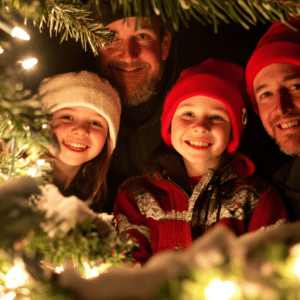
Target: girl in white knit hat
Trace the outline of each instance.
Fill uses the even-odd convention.
[[[67,73],[44,79],[39,87],[38,92],[42,99],[42,103],[44,107],[52,116],[52,124],[59,146],[59,151],[49,150],[53,156],[51,160],[53,168],[53,175],[55,183],[59,188],[64,196],[74,195],[83,200],[93,199],[92,209],[100,211],[103,206],[107,190],[106,181],[106,176],[112,152],[115,147],[119,127],[121,110],[120,99],[115,89],[111,86],[107,80],[100,78],[97,74],[86,71],[77,72]]]

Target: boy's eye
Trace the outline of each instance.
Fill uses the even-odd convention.
[[[214,115],[210,118],[216,120],[222,120],[224,119],[220,116],[218,115]]]
[[[191,112],[187,112],[183,114],[183,116],[192,117],[195,115]]]

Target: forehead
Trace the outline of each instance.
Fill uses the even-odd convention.
[[[96,116],[103,117],[94,109],[89,107],[83,106],[68,106],[70,107],[65,107],[58,110],[54,112],[54,114],[59,113],[72,113],[79,114],[83,116],[87,115],[95,117]]]
[[[223,111],[228,112],[226,106],[220,101],[216,99],[210,97],[199,95],[189,98],[188,98],[181,102],[178,106],[178,108],[186,108],[184,107],[199,109],[208,109],[219,110]]]
[[[131,32],[137,31],[143,29],[147,29],[158,33],[160,29],[160,25],[155,22],[151,21],[144,17],[143,18],[129,17],[129,18],[117,20],[107,25],[108,28],[112,31],[119,33],[122,31],[133,31]]]
[[[273,84],[282,83],[295,78],[299,78],[300,76],[300,66],[292,65],[294,64],[284,63],[274,63],[263,68],[256,76],[253,82],[253,86],[254,90],[262,86],[269,86]]]

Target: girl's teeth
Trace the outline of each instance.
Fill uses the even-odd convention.
[[[281,128],[283,129],[287,129],[293,127],[293,126],[297,126],[299,124],[299,120],[295,120],[293,121],[281,124]]]
[[[72,146],[71,147],[83,149],[87,148],[88,147],[80,144],[74,143],[64,143],[68,146]]]
[[[209,144],[204,142],[196,141],[189,141],[189,144],[192,145],[201,147],[205,147],[209,146]]]

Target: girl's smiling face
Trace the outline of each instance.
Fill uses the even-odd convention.
[[[108,124],[105,118],[93,109],[83,106],[70,106],[72,107],[67,107],[54,112],[52,119],[52,124],[60,146],[60,151],[57,157],[62,163],[72,166],[79,166],[86,162],[91,160],[97,156],[102,150],[107,138],[108,130]]]

